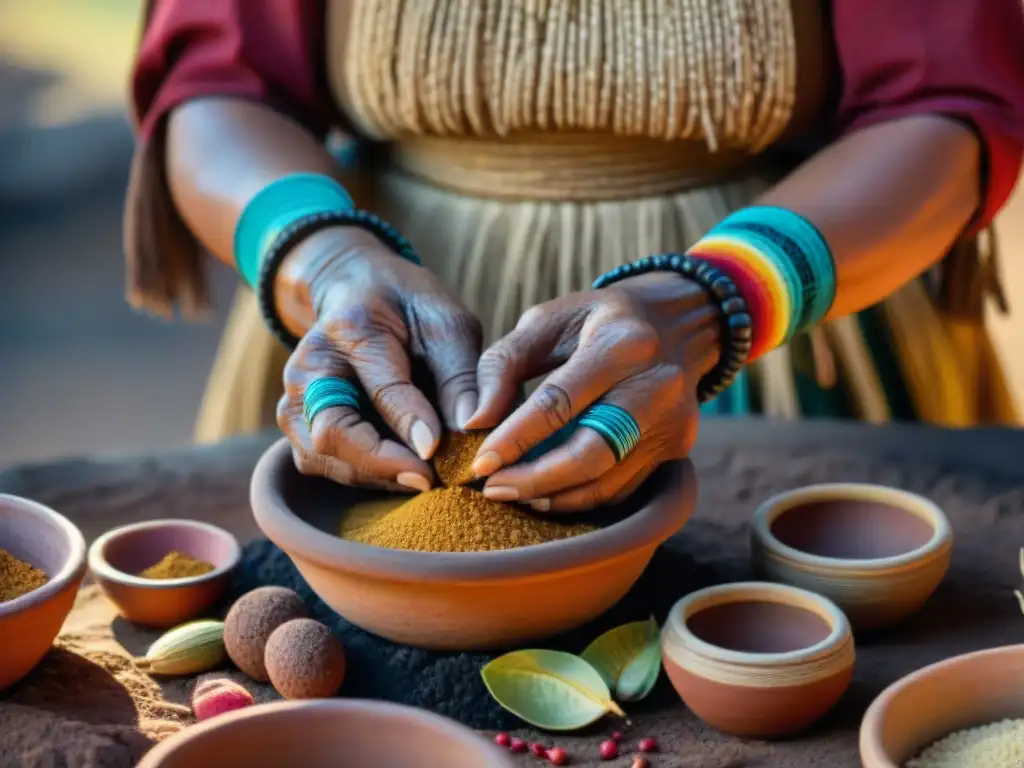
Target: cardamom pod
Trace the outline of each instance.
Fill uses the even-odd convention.
[[[223,640],[224,632],[224,622],[209,620],[199,620],[187,623],[170,630],[154,642],[149,648],[145,657],[135,659],[136,663],[142,671],[152,674],[163,675],[188,675],[201,673],[215,668],[225,660],[226,654]]]

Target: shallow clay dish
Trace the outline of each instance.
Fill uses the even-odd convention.
[[[249,768],[273,768],[299,764],[312,768],[333,768],[340,766],[390,768],[514,768],[510,757],[488,740],[454,721],[414,708],[374,701],[328,699],[263,704],[220,716],[188,728],[162,742],[143,758],[138,768],[195,768],[199,766],[245,766]]]
[[[661,635],[664,666],[674,688],[693,713],[710,726],[734,736],[761,738],[789,736],[806,729],[832,708],[851,682],[855,658],[854,641],[847,619],[833,603],[818,595],[789,586],[768,583],[752,582],[721,585],[700,590],[681,599],[671,610]]]
[[[68,520],[50,508],[29,500],[0,493],[0,547],[16,558],[44,571],[49,581],[35,590],[0,605],[0,690],[5,689],[22,678],[35,667],[50,648],[72,606],[86,569],[86,546],[81,532]]]
[[[855,631],[876,629],[892,625],[920,608],[937,588],[948,569],[953,540],[949,523],[937,505],[919,495],[887,487],[863,484],[821,484],[780,494],[763,503],[754,514],[751,543],[752,563],[760,578],[802,587],[830,598],[846,613]]]
[[[960,655],[923,668],[899,680],[881,693],[867,710],[860,731],[860,752],[864,768],[899,768],[929,745],[956,731],[999,721],[1024,717],[1024,645],[1013,645]]]
[[[696,503],[696,483],[690,462],[665,466],[624,505],[635,513],[601,530],[539,545],[491,552],[435,553],[386,549],[343,540],[336,535],[339,518],[349,506],[374,497],[365,492],[301,474],[295,469],[289,444],[282,439],[264,454],[254,472],[251,495],[256,522],[269,539],[287,553],[312,589],[333,609],[358,626],[397,642],[433,649],[468,650],[505,646],[550,636],[582,624],[604,612],[627,592],[647,565],[657,547],[687,522]]]
[[[196,521],[168,519],[132,524],[113,529],[96,540],[89,549],[88,563],[92,576],[123,617],[137,624],[158,628],[170,627],[205,614],[220,601],[229,585],[233,571],[241,559],[241,547],[230,533],[210,524]],[[156,563],[173,550],[216,566],[213,571],[199,576],[174,579],[146,579],[135,575]]]

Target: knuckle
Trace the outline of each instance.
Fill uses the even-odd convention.
[[[565,389],[549,382],[543,382],[536,391],[534,395],[536,405],[550,427],[560,428],[571,420],[573,413],[573,407],[571,397]]]
[[[650,323],[631,321],[626,324],[622,332],[622,344],[631,361],[638,362],[648,362],[658,359],[661,354],[661,341],[660,334]]]
[[[545,323],[549,314],[542,305],[530,307],[522,314],[517,324],[517,329],[528,329],[535,328]]]
[[[511,347],[505,343],[499,342],[491,347],[482,354],[478,366],[481,372],[489,375],[500,376],[514,367],[516,358]]]

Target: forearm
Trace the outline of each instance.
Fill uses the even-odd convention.
[[[814,156],[758,200],[758,204],[784,207],[809,219],[826,238],[835,261],[837,286],[830,317],[845,316],[880,301],[936,263],[966,226],[979,206],[980,148],[974,133],[956,121],[940,116],[925,115],[879,124],[846,136]]]
[[[279,178],[297,173],[335,174],[338,166],[320,141],[299,125],[262,104],[237,99],[207,98],[184,103],[169,116],[166,164],[171,195],[183,220],[202,244],[220,260],[234,268],[234,235],[238,220],[248,202],[262,189]],[[278,309],[289,329],[300,335],[313,321],[312,305],[304,278],[322,257],[329,230],[305,239],[284,262],[275,283]]]

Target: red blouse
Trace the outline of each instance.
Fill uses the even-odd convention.
[[[1024,4],[1017,0],[838,0],[832,3],[832,20],[843,83],[834,129],[839,134],[900,117],[917,114],[945,114],[964,121],[977,131],[986,153],[984,201],[975,223],[979,228],[988,224],[1012,193],[1024,155]],[[322,72],[324,3],[320,0],[151,0],[151,14],[132,75],[132,101],[141,136],[145,140],[170,110],[188,99],[206,95],[227,95],[267,102],[322,135],[338,118]]]

